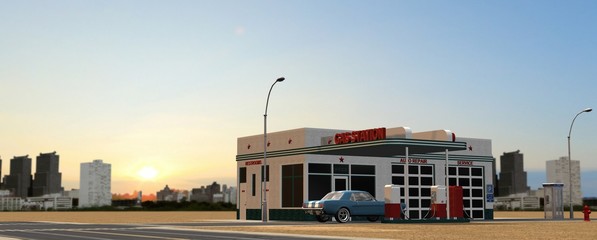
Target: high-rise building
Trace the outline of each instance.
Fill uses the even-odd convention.
[[[32,192],[32,196],[41,196],[49,194],[62,193],[61,180],[61,172],[59,172],[59,155],[57,155],[55,151],[50,153],[41,153],[36,159],[36,169],[35,176],[33,182]]]
[[[25,198],[31,195],[30,191],[31,187],[31,178],[32,180],[31,172],[32,160],[26,155],[24,156],[16,156],[11,159],[10,166],[10,174],[4,177],[5,189],[10,190],[15,197]]]
[[[2,169],[2,160],[0,156],[0,175],[1,177]],[[4,184],[3,186],[4,182],[0,182],[0,189],[4,189]]]
[[[519,150],[512,152],[505,152],[500,158],[500,165],[501,169],[499,175],[499,191],[500,196],[506,196],[519,193],[525,193],[531,189],[527,186],[527,174],[524,170],[524,164],[523,155]]]
[[[174,191],[170,189],[168,185],[166,185],[164,189],[156,193],[156,197],[157,201],[173,201],[174,197],[173,196]]]
[[[580,161],[576,160],[568,161],[568,157],[561,157],[557,160],[550,160],[546,162],[547,182],[552,183],[563,183],[564,185],[563,191],[564,201],[564,206],[568,206],[570,202],[570,186],[572,186],[572,201],[574,205],[582,205],[582,195],[580,181]],[[572,184],[570,184],[570,166],[572,171]],[[571,163],[571,166],[568,164]]]
[[[219,201],[225,201],[224,199],[225,195],[223,194],[227,191],[222,191],[221,185],[214,181],[211,185],[203,186],[200,187],[202,188],[193,188],[191,192],[190,199],[190,200],[200,202],[214,202],[217,200],[214,200],[214,196],[217,196],[217,198],[220,198]],[[223,189],[228,189],[227,184],[223,184]],[[221,194],[222,192],[222,195],[214,195],[217,194]]]
[[[87,163],[81,163],[80,176],[79,203],[79,207],[93,207],[111,205],[112,196],[111,193],[111,165],[103,162],[102,160],[94,160],[93,162]]]

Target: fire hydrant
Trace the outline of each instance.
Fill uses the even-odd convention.
[[[584,217],[584,221],[590,221],[590,217],[591,211],[590,209],[586,204],[583,209]]]

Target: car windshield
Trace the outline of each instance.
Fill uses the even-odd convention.
[[[341,192],[331,192],[327,194],[320,200],[338,200],[342,197],[343,193]]]

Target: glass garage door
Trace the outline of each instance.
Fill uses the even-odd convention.
[[[418,219],[425,218],[429,212],[431,204],[431,186],[435,183],[433,165],[409,165],[409,175],[408,179],[409,187],[409,218],[414,219]],[[400,187],[401,202],[405,202],[405,168],[405,164],[392,164],[392,184],[401,186]]]
[[[462,186],[463,190],[463,198],[464,212],[465,217],[468,217],[476,219],[484,219],[484,200],[483,167],[465,166],[459,166],[457,167],[449,167],[449,185],[454,186]]]

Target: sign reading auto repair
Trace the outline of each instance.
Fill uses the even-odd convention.
[[[341,133],[336,134],[334,138],[336,144],[353,143],[358,142],[362,142],[386,139],[386,128],[375,128],[371,129],[356,131]]]
[[[409,164],[427,164],[428,162],[428,160],[426,159],[413,158],[409,158]],[[405,158],[401,158],[400,161],[400,163],[406,163],[406,159]]]

